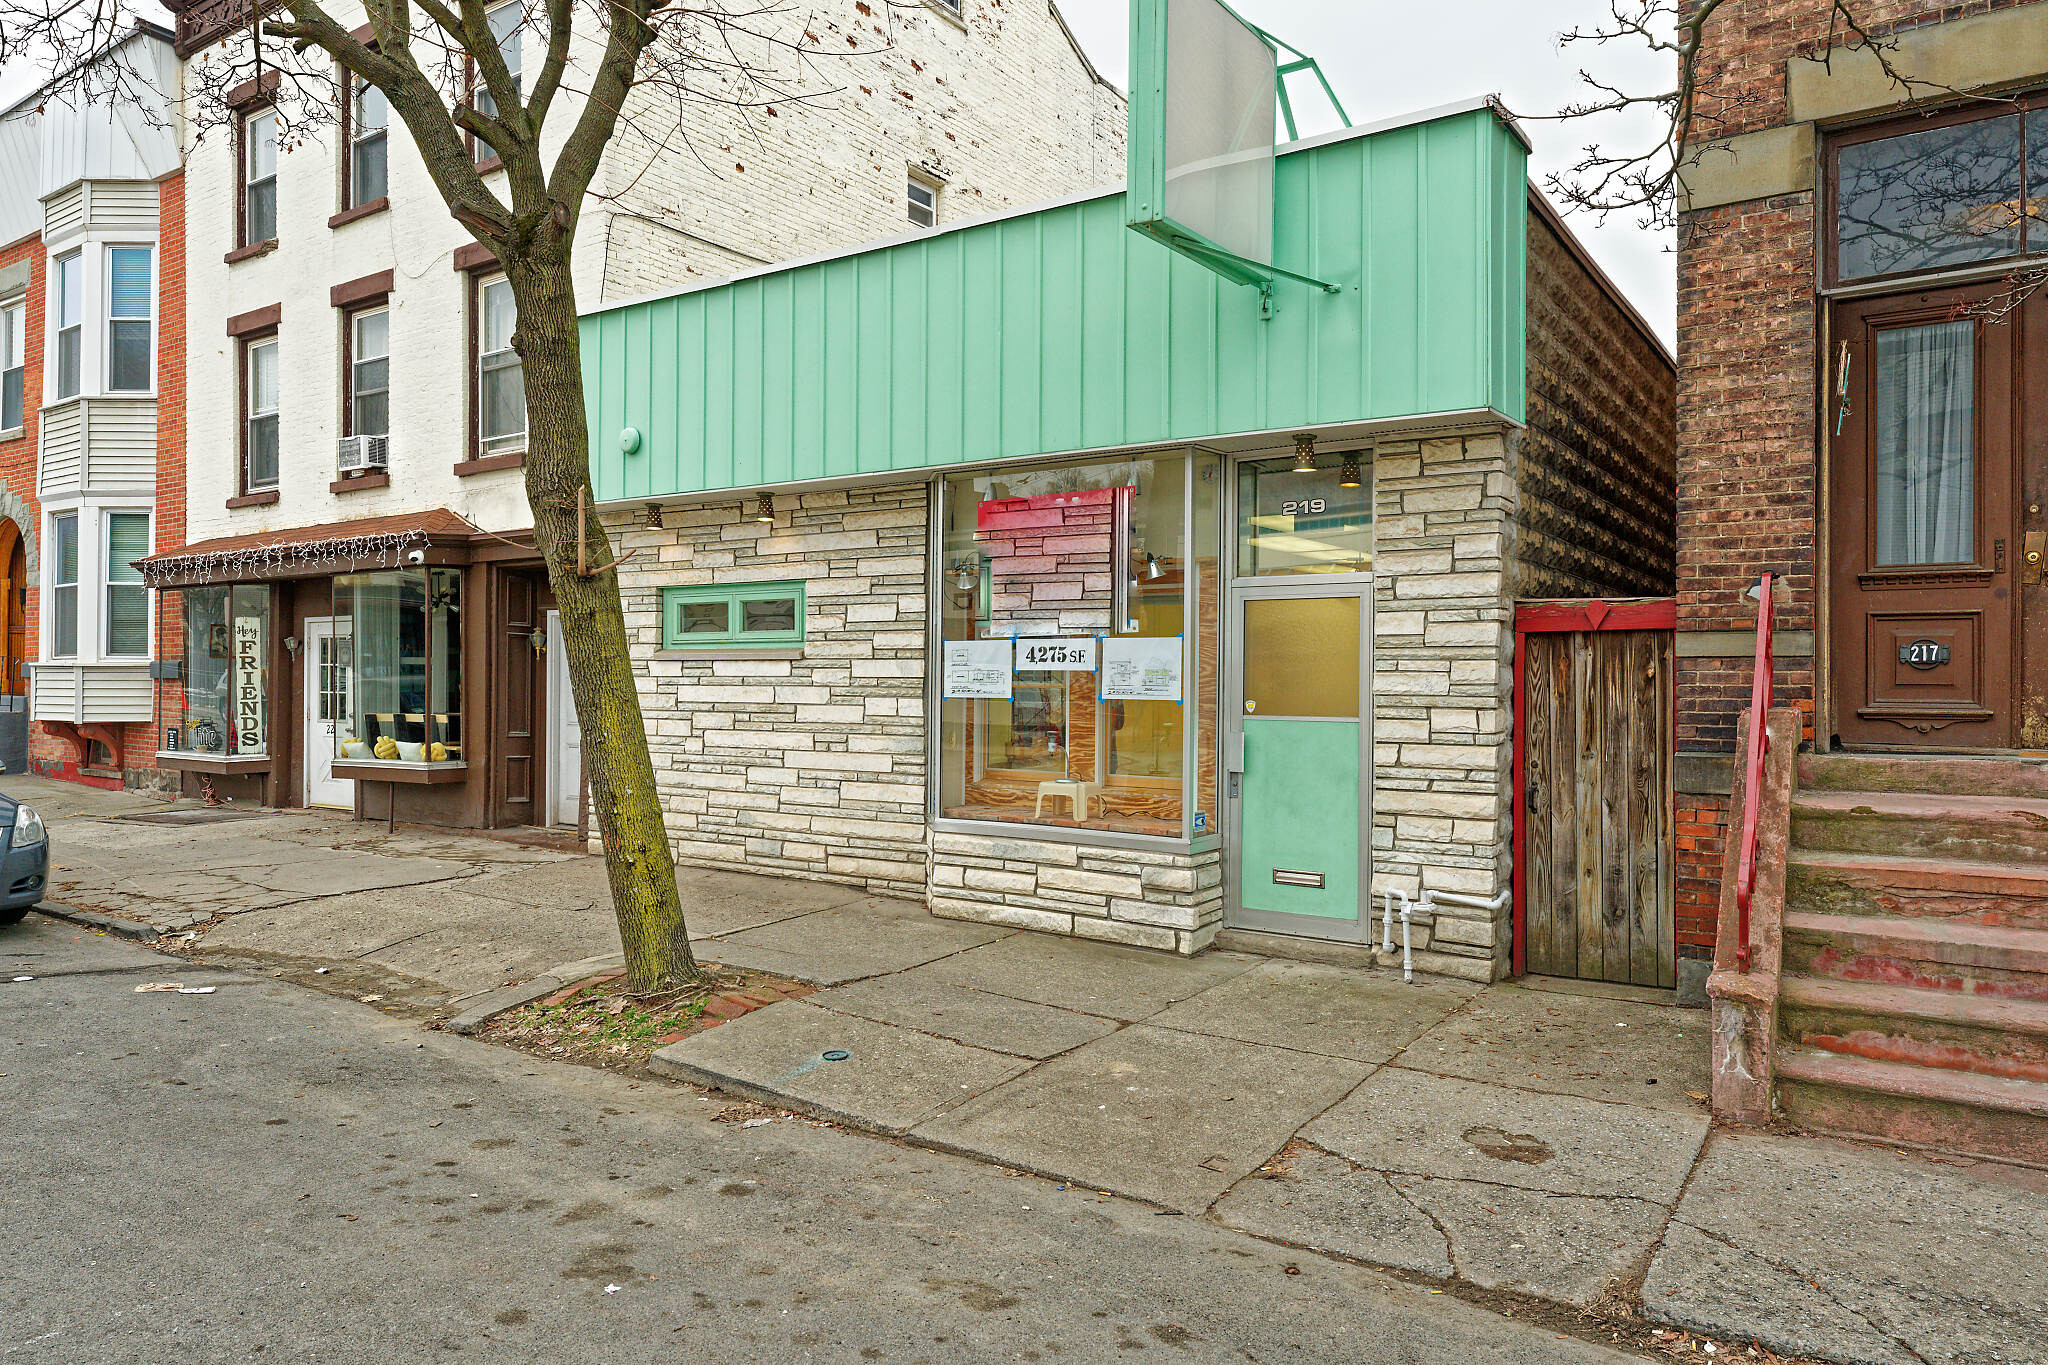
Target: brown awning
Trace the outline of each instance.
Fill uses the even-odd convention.
[[[426,511],[254,533],[199,542],[133,562],[151,587],[190,586],[324,575],[355,570],[398,567],[410,551],[466,549],[485,533],[460,515],[442,508]],[[450,562],[446,553],[433,555],[434,562]]]

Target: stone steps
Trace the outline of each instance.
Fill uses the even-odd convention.
[[[1801,1127],[1844,1135],[1874,1136],[1997,1160],[2048,1165],[2048,1083],[1858,1057],[1798,1046],[1780,1046],[1776,1060],[1777,1094],[1784,1114]]]
[[[1964,994],[2004,997],[2048,1003],[2048,930],[1932,918],[1850,915],[1793,909],[1784,918],[1784,969],[1788,974]]]
[[[1779,1034],[1783,1040],[1820,1050],[1940,1069],[2048,1081],[2048,1002],[1809,976],[1782,977],[1779,996]]]
[[[2027,797],[2048,798],[2048,758],[1900,757],[1840,753],[1836,754],[1801,754],[1797,766],[1797,788],[1802,792],[1879,792],[1926,795]]]
[[[1800,792],[1794,799],[1791,816],[1793,848],[1821,852],[1930,856],[1951,860],[1985,861],[2048,868],[2048,799],[2033,797],[1955,796],[1881,792]]]
[[[1851,916],[1920,918],[2048,931],[2048,865],[1856,853],[1834,853],[1794,848],[1787,866],[1787,904],[1808,910]]]

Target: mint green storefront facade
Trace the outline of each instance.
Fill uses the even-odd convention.
[[[1669,591],[1669,360],[1530,194],[1522,135],[1493,105],[1480,102],[1282,147],[1276,160],[1275,265],[1338,288],[1284,282],[1266,299],[1128,230],[1121,189],[594,311],[583,319],[596,493],[628,562],[621,573],[662,796],[683,859],[838,880],[924,899],[934,913],[1192,953],[1226,930],[1358,943],[1374,936],[1372,892],[1436,887],[1488,898],[1508,884],[1510,622],[1517,593]],[[1506,910],[1422,926],[1420,965],[1483,979],[1506,970]],[[1531,356],[1578,357],[1537,369],[1607,374],[1570,404],[1547,401]]]

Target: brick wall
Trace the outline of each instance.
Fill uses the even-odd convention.
[[[1546,207],[1536,201],[1529,216],[1528,375],[1529,424],[1520,447],[1516,597],[1669,596],[1675,586],[1675,371],[1670,359],[1637,316],[1622,303]]]
[[[1766,569],[1783,575],[1776,624],[1779,633],[1816,630],[1821,365],[1816,287],[1816,195],[1803,187],[1681,215],[1678,262],[1678,571],[1677,748],[1681,755],[1712,755],[1693,791],[1679,794],[1679,940],[1683,956],[1704,957],[1712,951],[1736,719],[1751,693],[1747,648],[1720,644],[1687,652],[1687,634],[1753,631],[1756,615],[1741,593]],[[1792,117],[1790,62],[1823,54],[1833,36],[1828,8],[1805,0],[1733,0],[1710,21],[1702,73],[1703,107],[1726,118],[1722,133],[1736,135],[1784,127]],[[1855,14],[1880,37],[2017,7],[2034,0],[1981,0],[1960,5],[1919,0],[1857,0]],[[1778,703],[1804,710],[1813,740],[1816,671],[1813,658],[1780,654],[1773,680]]]
[[[884,891],[922,895],[927,878],[925,718],[927,486],[912,485],[780,495],[776,524],[762,525],[739,502],[667,509],[657,531],[643,517],[607,519],[622,552],[639,552],[621,568],[621,588],[660,794],[676,855],[688,862],[849,882]],[[760,582],[802,580],[807,598],[804,647],[775,658],[662,651],[660,588],[666,585]]]

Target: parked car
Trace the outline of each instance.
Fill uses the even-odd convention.
[[[42,897],[47,885],[49,844],[44,821],[33,808],[11,797],[0,793],[0,926],[19,922]]]

